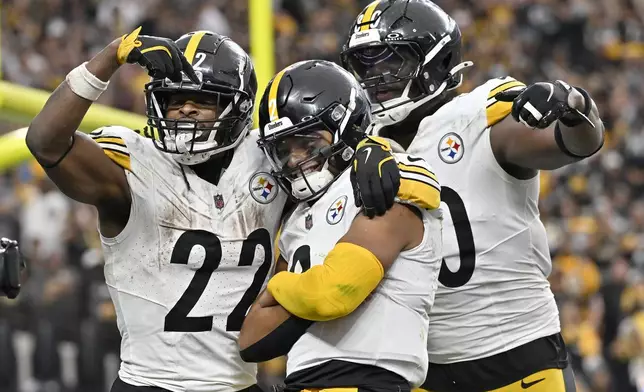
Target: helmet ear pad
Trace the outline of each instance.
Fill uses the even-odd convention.
[[[247,96],[237,97],[233,98],[234,110],[239,113],[243,115],[248,115],[252,116],[252,111],[254,104],[251,98]]]
[[[461,50],[461,40],[460,31],[457,31],[456,38],[452,37],[452,40],[443,47],[422,69],[420,77],[430,83],[427,83],[428,92],[432,93],[437,90],[445,80],[447,83],[446,90],[450,90],[457,87],[461,81],[461,73],[449,74],[453,69],[461,63],[462,59],[460,52]]]

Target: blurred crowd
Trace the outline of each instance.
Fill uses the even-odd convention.
[[[548,231],[553,262],[551,281],[559,305],[563,334],[569,346],[580,392],[644,392],[644,71],[644,0],[437,0],[458,22],[464,35],[464,59],[475,61],[475,67],[467,72],[464,92],[492,77],[510,75],[525,82],[560,79],[587,89],[596,101],[608,130],[602,153],[578,164],[541,175],[541,214]],[[32,161],[0,177],[0,235],[20,239],[29,262],[28,280],[18,301],[0,302],[0,391],[102,391],[111,383],[118,367],[119,334],[114,322],[115,316],[103,278],[100,245],[93,208],[70,201],[55,188]],[[203,28],[228,35],[249,49],[247,2],[240,0],[4,0],[2,12],[2,64],[3,80],[52,91],[72,68],[94,55],[112,39],[143,25],[142,33],[177,38],[186,32]],[[276,70],[301,59],[318,58],[335,61],[353,19],[370,0],[274,0]],[[100,102],[123,109],[143,113],[143,86],[149,77],[140,69],[129,65],[118,72]],[[262,365],[262,382],[271,383],[283,377],[282,359]],[[0,121],[0,134],[17,125]]]

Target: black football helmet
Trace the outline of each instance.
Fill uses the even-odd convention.
[[[462,62],[461,53],[461,32],[454,20],[438,6],[429,0],[377,0],[368,5],[356,19],[341,53],[341,60],[343,67],[351,72],[368,92],[373,105],[372,109],[375,120],[382,127],[401,122],[413,111],[431,101],[445,97],[447,91],[457,88],[462,82],[462,71],[465,67],[472,66],[472,62]]]
[[[155,146],[165,152],[172,153],[178,162],[188,165],[202,163],[214,155],[236,147],[244,137],[251,126],[254,101],[257,91],[257,82],[252,60],[244,50],[229,38],[213,32],[198,31],[186,34],[175,41],[193,67],[201,82],[197,85],[191,82],[185,75],[181,82],[175,83],[168,79],[152,79],[145,87],[148,124],[153,133]],[[216,104],[218,113],[215,121],[204,121],[189,119],[170,119],[166,117],[169,99],[173,94],[197,94],[209,103]]]
[[[259,110],[260,136],[259,144],[272,164],[273,173],[281,187],[297,201],[307,201],[320,197],[350,163],[358,143],[365,135],[371,120],[369,99],[359,83],[346,71],[334,63],[320,60],[310,60],[294,64],[279,72],[269,83],[260,102]],[[297,158],[291,153],[294,145],[301,151]]]

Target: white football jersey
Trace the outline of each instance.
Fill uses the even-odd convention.
[[[428,345],[430,361],[436,363],[452,363],[488,357],[560,331],[558,310],[547,278],[552,270],[545,228],[540,220],[538,207],[539,179],[519,180],[506,173],[496,160],[490,145],[490,127],[510,114],[511,103],[494,101],[496,92],[525,86],[512,78],[491,79],[468,94],[460,95],[421,122],[418,133],[408,149],[409,153],[424,158],[435,170],[442,183],[441,204],[444,216],[443,259],[435,302],[430,314]]]
[[[237,391],[256,383],[256,366],[240,360],[237,336],[247,311],[262,289],[273,266],[274,254],[273,246],[286,196],[269,174],[270,166],[257,146],[258,132],[252,131],[236,149],[233,159],[216,186],[200,178],[187,166],[181,167],[171,156],[156,149],[151,141],[124,127],[106,127],[93,132],[91,136],[111,159],[125,169],[132,196],[132,205],[129,220],[123,231],[114,238],[101,237],[105,258],[105,278],[116,310],[118,327],[122,336],[120,377],[124,382],[138,386],[155,386],[175,392],[196,392]]]
[[[331,321],[314,323],[292,348],[288,355],[287,374],[335,360],[378,366],[398,374],[415,385],[421,384],[426,376],[427,362],[426,342],[428,323],[428,312],[433,302],[441,252],[441,229],[440,208],[432,211],[423,210],[424,237],[421,244],[413,249],[401,253],[371,296],[353,312],[345,317]],[[349,170],[346,170],[312,206],[307,203],[300,203],[283,224],[279,242],[281,255],[289,263],[289,271],[299,273],[321,264],[340,238],[347,233],[359,210],[355,205]],[[404,155],[397,154],[397,159],[407,165],[428,168],[422,160],[410,162]],[[421,180],[439,187],[435,181],[427,177]]]

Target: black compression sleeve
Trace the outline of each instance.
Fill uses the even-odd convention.
[[[302,319],[295,316],[292,316],[263,338],[249,347],[240,352],[242,360],[246,362],[263,362],[287,354],[292,347],[313,323],[313,321]]]

